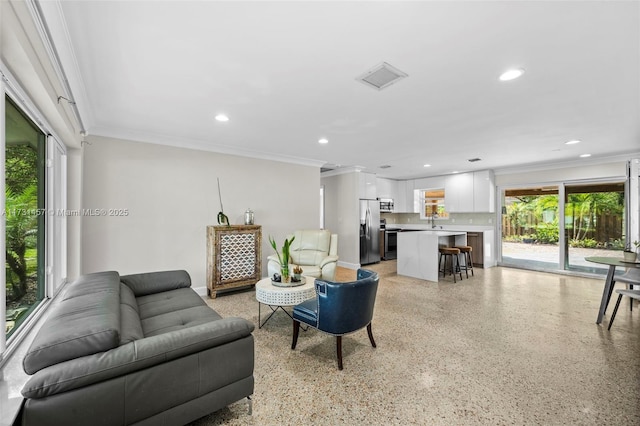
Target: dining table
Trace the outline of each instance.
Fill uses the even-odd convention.
[[[597,318],[596,324],[600,324],[603,318],[613,290],[616,281],[625,282],[631,284],[640,285],[640,281],[635,282],[635,280],[625,279],[621,276],[615,277],[616,267],[627,268],[633,268],[640,269],[640,262],[629,262],[620,258],[612,257],[596,257],[585,257],[586,261],[599,264],[608,265],[608,270],[603,291],[600,307]]]

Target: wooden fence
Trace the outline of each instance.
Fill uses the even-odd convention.
[[[576,233],[569,229],[569,236],[577,235],[580,239],[592,239],[598,242],[606,243],[623,237],[623,219],[620,215],[608,214],[601,214],[596,217],[595,222],[595,226],[591,225],[588,231],[584,231],[587,227],[588,223],[575,223]],[[508,216],[502,215],[502,237],[527,235],[536,233],[537,226],[544,223],[541,217],[531,214],[525,214],[519,217],[520,226],[513,224]],[[579,236],[576,231],[580,229]]]

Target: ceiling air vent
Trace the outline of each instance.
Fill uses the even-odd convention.
[[[387,164],[379,166],[379,168],[384,169],[391,168],[391,165],[385,165]]]
[[[474,162],[481,161],[481,159],[479,158],[471,158],[473,159],[468,159],[469,162]]]
[[[408,76],[409,75],[401,71],[385,62],[383,62],[356,78],[359,81],[371,87],[381,90]]]

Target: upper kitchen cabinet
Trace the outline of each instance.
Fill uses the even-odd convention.
[[[445,203],[446,209],[449,213],[462,212],[495,212],[495,193],[494,176],[492,170],[484,170],[447,176],[445,183]]]
[[[473,173],[474,179],[474,212],[482,212],[495,213],[495,180],[493,171],[489,170],[485,170],[483,171],[478,171]]]
[[[381,198],[388,199],[396,199],[397,187],[397,181],[395,180],[377,177],[376,180],[377,197],[383,199]]]
[[[375,174],[370,173],[358,172],[359,178],[359,189],[358,193],[360,199],[376,199],[377,197],[376,178]]]
[[[473,173],[461,173],[458,174],[447,176],[445,183],[445,205],[446,211],[450,213],[463,212],[474,212],[474,180]]]
[[[400,181],[396,181],[396,198],[394,198],[394,211],[400,213],[410,212],[409,207],[409,203],[411,208],[413,204],[413,200],[408,198],[408,191],[412,194],[413,186],[413,180],[402,180]],[[409,186],[412,187],[410,191],[406,188]]]

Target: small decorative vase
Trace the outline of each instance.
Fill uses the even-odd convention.
[[[635,262],[636,260],[637,255],[635,252],[631,252],[623,251],[624,261],[629,262]]]
[[[301,280],[302,275],[298,273],[294,273],[294,278],[295,276],[296,281],[300,282]]]
[[[289,273],[289,269],[288,265],[284,266],[281,266],[281,271],[282,283],[289,283],[291,278]]]

